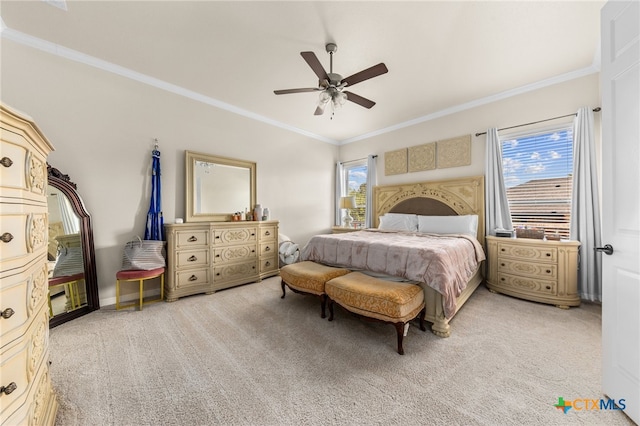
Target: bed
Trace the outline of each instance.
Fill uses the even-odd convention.
[[[480,176],[437,181],[374,187],[374,200],[375,222],[372,229],[346,233],[314,236],[302,250],[301,260],[309,260],[328,265],[349,268],[387,279],[397,279],[416,282],[423,287],[425,298],[425,319],[432,323],[432,332],[441,337],[449,337],[451,332],[449,323],[483,280],[484,252],[484,178]],[[416,215],[427,223],[430,219],[423,216],[460,216],[477,215],[477,229],[476,238],[465,235],[434,235],[421,232],[391,231],[384,229],[378,229],[380,217],[385,215],[398,217],[398,214]],[[469,256],[475,256],[475,263],[466,260],[464,265],[433,271],[436,264],[442,267],[441,262],[434,261],[435,257],[419,258],[415,256],[435,256],[425,253],[429,250],[446,252],[445,257],[461,257],[459,253],[452,252],[460,246],[465,246]],[[439,280],[442,275],[455,275],[458,282],[454,282],[447,288]],[[399,262],[414,265],[403,269],[396,267]],[[404,260],[398,262],[394,260],[399,257]],[[423,264],[416,269],[417,262]],[[434,245],[430,250],[427,245]]]

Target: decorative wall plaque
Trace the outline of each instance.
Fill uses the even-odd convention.
[[[393,175],[407,173],[407,148],[397,150],[388,152],[385,153],[385,175]]]
[[[408,172],[414,172],[432,170],[436,168],[436,142],[425,144],[408,148]]]
[[[437,168],[446,168],[464,166],[471,164],[471,135],[467,135],[463,136],[440,141],[437,142]]]

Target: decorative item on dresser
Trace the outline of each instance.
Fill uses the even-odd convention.
[[[578,256],[580,243],[576,241],[547,241],[538,239],[518,238],[504,238],[487,236],[488,263],[487,286],[492,291],[533,301],[556,305],[557,307],[567,309],[571,306],[580,306],[580,299],[577,288]]]
[[[168,270],[165,288],[166,300],[170,302],[184,296],[201,293],[209,294],[222,289],[261,280],[279,274],[278,251],[278,221],[235,221],[233,222],[205,222],[165,225],[167,240],[167,262]]]
[[[20,424],[38,425],[54,423],[58,406],[49,377],[49,339],[48,277],[47,263],[48,243],[47,184],[47,157],[53,148],[36,124],[28,117],[0,104],[0,224],[0,381],[0,423],[9,425]]]

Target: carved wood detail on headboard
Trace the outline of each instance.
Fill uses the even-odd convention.
[[[389,212],[395,212],[412,213],[424,215],[463,215],[474,214],[478,215],[478,240],[484,244],[485,223],[484,200],[484,176],[476,176],[446,180],[382,186],[374,187],[374,209],[375,213],[374,226],[377,227],[379,223],[379,216]]]

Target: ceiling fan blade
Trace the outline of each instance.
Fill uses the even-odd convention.
[[[348,91],[344,91],[344,92],[347,96],[347,100],[353,102],[366,108],[369,109],[375,105],[376,103],[368,99]]]
[[[314,52],[301,52],[301,55],[321,81],[324,80],[330,80],[325,70],[318,59]]]
[[[294,89],[274,90],[274,94],[278,95],[296,93],[312,92],[320,90],[321,89],[315,88],[297,88],[299,89]]]
[[[323,115],[324,112],[324,108],[319,106],[315,109],[314,115]]]
[[[380,75],[388,72],[388,70],[384,63],[381,63],[376,65],[352,75],[343,79],[342,82],[347,82],[348,86],[352,86],[358,83],[363,81]]]

